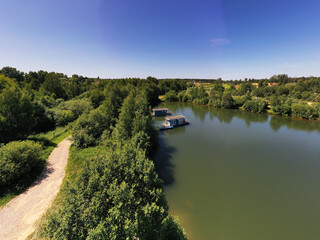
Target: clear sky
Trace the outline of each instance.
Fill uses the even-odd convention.
[[[71,75],[75,73],[91,77],[111,78],[122,77],[140,77],[153,76],[159,78],[209,78],[238,79],[247,77],[268,78],[274,74],[286,73],[290,76],[320,76],[320,0],[314,0],[111,0],[0,0],[0,69],[4,66],[13,66],[23,71],[42,70],[62,72]]]

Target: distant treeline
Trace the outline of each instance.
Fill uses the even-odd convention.
[[[320,78],[315,77],[303,78],[290,78],[286,75],[276,75],[267,80],[233,81],[226,82],[219,79],[210,83],[188,82],[186,90],[177,91],[171,90],[166,93],[165,98],[168,101],[186,101],[200,104],[213,106],[219,108],[239,108],[248,111],[262,113],[269,112],[278,115],[287,116],[291,116],[299,118],[314,120],[320,118]]]
[[[289,83],[295,83],[301,80],[312,79],[320,79],[320,77],[316,77],[312,76],[308,77],[290,77],[289,78],[287,74],[278,74],[280,75],[275,75],[270,78],[257,79],[255,78],[248,78],[240,79],[228,80],[224,79],[223,82],[226,83],[240,84],[246,82],[256,83],[263,82],[282,83],[282,84]],[[223,80],[221,78],[213,79],[209,79],[189,78],[175,78],[169,79],[171,78],[167,78],[165,79],[158,79],[161,80],[180,80],[189,82],[202,83],[213,83],[218,82]]]

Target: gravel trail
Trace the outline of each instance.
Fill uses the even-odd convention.
[[[12,200],[0,209],[0,240],[19,240],[26,239],[34,230],[36,221],[38,220],[47,209],[57,194],[64,178],[67,161],[71,144],[69,137],[60,142],[50,155],[48,160],[47,165],[42,173],[33,185],[23,193]]]

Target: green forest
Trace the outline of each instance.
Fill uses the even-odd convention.
[[[77,75],[68,76],[61,73],[41,71],[25,73],[11,67],[5,67],[0,70],[0,202],[1,206],[25,190],[40,174],[50,153],[59,142],[71,134],[73,142],[68,162],[66,178],[56,201],[43,218],[33,238],[38,239],[187,239],[186,234],[179,224],[178,220],[168,213],[169,208],[163,191],[163,183],[156,173],[152,157],[158,143],[158,130],[154,127],[150,109],[159,104],[162,98],[166,101],[180,101],[212,106],[217,108],[240,109],[251,112],[272,114],[311,120],[320,119],[320,78],[313,77],[305,78],[290,78],[286,75],[278,75],[265,80],[247,79],[240,81],[205,80],[187,79],[158,79],[151,77],[144,79],[133,78],[123,79],[111,79],[89,78]]]
[[[168,214],[168,206],[162,188],[162,181],[158,176],[151,158],[158,141],[158,130],[154,128],[151,113],[151,107],[159,103],[159,94],[166,92],[158,80],[153,78],[143,79],[123,79],[111,80],[91,79],[75,75],[69,78],[65,74],[44,71],[24,73],[14,68],[6,67],[1,70],[0,81],[0,129],[1,133],[0,162],[0,181],[2,204],[24,190],[41,171],[45,165],[45,160],[48,156],[48,147],[54,147],[60,139],[70,133],[74,142],[72,147],[65,181],[59,198],[43,219],[34,237],[46,239],[186,239],[186,235],[176,219]],[[174,90],[179,91],[181,87],[178,82]]]

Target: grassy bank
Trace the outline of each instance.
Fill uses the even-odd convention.
[[[31,175],[21,180],[13,186],[9,186],[4,189],[1,189],[0,196],[0,207],[6,204],[12,199],[26,190],[36,179],[41,173],[51,152],[57,145],[59,143],[69,135],[68,130],[67,132],[67,127],[59,127],[52,131],[45,133],[38,134],[29,136],[28,139],[42,144],[43,148],[41,155],[41,164],[33,171]]]

